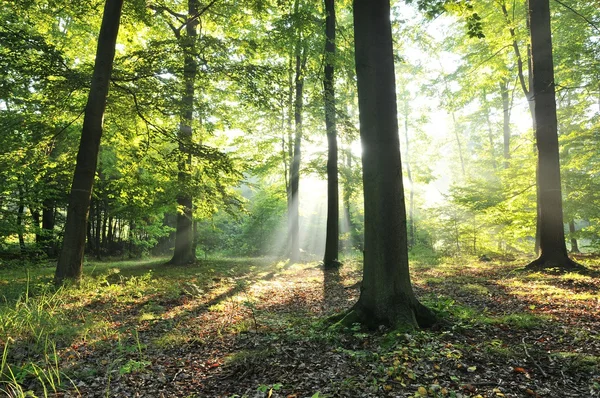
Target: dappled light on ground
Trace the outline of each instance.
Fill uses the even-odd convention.
[[[43,284],[32,277],[29,283],[32,292],[26,302],[16,298],[2,307],[2,345],[8,344],[2,389],[20,388],[41,394],[43,379],[49,392],[54,390],[48,380],[27,372],[34,364],[47,374],[63,375],[54,388],[63,396],[103,397],[108,396],[176,397],[315,397],[400,397],[585,397],[599,394],[600,337],[598,279],[595,275],[527,273],[523,268],[524,261],[509,263],[481,263],[471,258],[433,264],[413,262],[412,269],[416,292],[422,301],[437,311],[442,321],[431,331],[381,329],[369,332],[356,327],[344,330],[330,328],[323,320],[352,306],[359,296],[360,264],[349,262],[339,270],[325,270],[315,262],[289,265],[274,259],[225,259],[205,262],[195,266],[169,268],[160,262],[122,263],[117,267],[98,264],[93,277],[87,277],[79,288],[69,288],[56,293],[44,291]],[[6,378],[8,365],[17,376]],[[44,281],[43,269],[35,271]],[[27,313],[31,322],[22,322]],[[57,363],[51,359],[56,351]]]

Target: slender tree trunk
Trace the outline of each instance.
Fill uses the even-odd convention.
[[[325,253],[323,262],[325,267],[334,267],[339,266],[338,256],[339,248],[339,202],[338,179],[338,153],[336,123],[336,108],[334,82],[334,67],[336,48],[335,42],[336,38],[335,25],[336,21],[334,0],[324,0],[325,5],[326,21],[325,34],[326,32],[324,78],[323,82],[324,90],[325,116],[328,144],[327,179],[328,186],[327,193],[327,219]]]
[[[499,82],[501,96],[502,100],[503,114],[503,146],[504,168],[506,170],[509,166],[510,154],[510,140],[511,136],[510,123],[510,107],[508,86],[508,82],[506,79]]]
[[[355,53],[360,117],[360,133],[363,152],[362,156],[365,216],[364,274],[359,300],[342,321],[346,324],[358,321],[370,326],[382,324],[395,325],[430,326],[435,320],[433,313],[418,302],[413,292],[409,273],[405,206],[402,182],[402,169],[400,156],[393,54],[389,0],[354,0]]]
[[[96,200],[92,203],[95,203],[95,213],[96,217],[95,234],[94,233],[95,241],[95,252],[97,260],[101,260],[101,232],[102,214],[99,200]]]
[[[96,218],[95,217],[95,205],[93,199],[92,199],[89,212],[88,220],[86,224],[87,234],[87,251],[95,253],[94,242],[95,242],[94,237],[94,227]]]
[[[134,256],[133,252],[134,250],[134,236],[135,222],[131,219],[129,223],[128,240],[128,254],[129,258],[133,258]]]
[[[32,220],[35,232],[35,239],[36,245],[40,245],[42,243],[41,230],[41,215],[39,210],[34,210],[30,208],[31,216],[32,216]]]
[[[108,224],[107,226],[108,220],[108,206],[106,202],[107,201],[102,201],[102,212],[103,216],[102,221],[102,238],[101,245],[104,251],[105,249],[106,251],[107,243],[107,232]]]
[[[405,158],[404,162],[406,165],[407,177],[409,184],[409,204],[408,227],[408,247],[410,248],[414,246],[415,242],[415,232],[414,209],[414,186],[412,176],[412,172],[410,164],[410,154],[409,129],[409,124],[408,120],[410,111],[409,107],[408,98],[404,98],[404,128],[405,150],[404,156]]]
[[[105,247],[109,248],[109,252],[113,251],[112,250],[113,245],[114,241],[114,236],[113,232],[114,228],[114,220],[113,216],[109,216],[111,217],[108,217],[108,221],[107,240],[107,246]]]
[[[536,142],[538,150],[538,205],[540,217],[540,257],[528,265],[529,268],[554,268],[571,269],[581,267],[576,263],[568,258],[565,241],[562,203],[556,106],[551,34],[549,0],[529,0],[529,15],[531,34],[532,68],[533,76],[533,91],[535,100]]]
[[[69,200],[63,245],[57,265],[55,276],[55,284],[62,284],[65,279],[76,280],[81,279],[85,240],[86,224],[94,179],[96,170],[100,142],[102,134],[102,127],[115,51],[115,47],[120,21],[123,0],[106,0],[103,18],[99,36],[91,87],[86,107],[81,138]]]
[[[460,139],[459,130],[459,126],[455,116],[455,112],[453,111],[452,110],[451,117],[452,115],[453,125],[453,129],[457,145],[460,163],[461,165],[462,177],[466,176],[465,164],[463,155],[462,144]]]
[[[195,91],[195,80],[198,69],[195,59],[199,7],[198,0],[188,0],[188,16],[189,20],[186,26],[186,36],[180,39],[184,53],[184,72],[185,92],[182,99],[183,110],[178,137],[180,141],[179,148],[182,159],[179,162],[178,180],[180,184],[180,191],[177,199],[178,207],[174,254],[169,263],[179,265],[196,262],[196,257],[194,251],[193,210],[193,200],[189,192],[188,183],[191,177],[191,155],[187,147],[192,141],[194,103]]]
[[[24,227],[23,223],[24,207],[24,197],[23,188],[19,186],[19,198],[16,221],[17,225],[17,230],[19,245],[21,256],[25,255],[26,250],[24,238]]]
[[[576,231],[574,220],[569,221],[569,227],[571,246],[571,253],[580,253],[580,251],[578,247],[578,242],[574,235]]]
[[[529,71],[527,80],[526,81],[524,70],[524,64],[523,60],[516,36],[513,21],[511,21],[506,5],[502,2],[501,8],[507,24],[512,40],[512,44],[515,55],[517,59],[518,77],[521,88],[527,100],[532,122],[532,131],[536,132],[536,115],[534,102],[534,98],[532,65],[531,46],[528,46],[527,51],[528,58],[527,67]],[[540,249],[540,230],[541,226],[539,202],[536,208],[536,218],[535,253],[538,254]],[[540,197],[539,186],[539,171],[536,167],[536,176],[537,196]],[[527,17],[527,29],[531,30],[529,15]],[[525,0],[528,5],[527,0]]]
[[[302,39],[298,38],[296,61],[295,88],[294,112],[295,130],[294,136],[293,155],[291,169],[291,179],[290,183],[291,187],[291,231],[290,263],[297,263],[300,259],[299,228],[299,185],[301,154],[301,143],[303,135],[303,116],[302,118],[303,106],[304,72],[307,59],[307,49],[301,43]]]
[[[493,170],[497,170],[498,167],[496,159],[496,154],[494,142],[494,137],[491,120],[490,119],[490,112],[489,105],[487,99],[487,94],[485,88],[482,94],[482,105],[484,108],[484,112],[488,129],[488,140],[490,148],[490,157],[492,162]]]
[[[346,156],[345,169],[345,174],[343,190],[343,194],[342,201],[343,199],[344,216],[346,223],[348,227],[348,231],[351,241],[355,240],[354,239],[355,228],[351,213],[351,197],[353,192],[351,187],[352,165],[352,159],[350,147],[349,147],[344,151]],[[353,248],[349,245],[346,249],[349,251]]]
[[[42,236],[41,234],[43,248],[46,253],[48,257],[52,258],[56,256],[56,245],[54,237],[55,215],[55,204],[51,199],[45,198],[42,204]]]

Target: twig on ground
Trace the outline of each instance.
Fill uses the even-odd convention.
[[[525,338],[524,336],[522,339],[524,351],[526,356],[529,358],[540,371],[544,377],[547,377],[547,374],[534,358],[530,355],[526,347]]]

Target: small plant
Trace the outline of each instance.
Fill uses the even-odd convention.
[[[151,365],[151,362],[144,360],[136,360],[130,359],[123,365],[119,368],[119,372],[121,375],[139,372],[143,370],[147,367]]]
[[[273,391],[278,391],[284,386],[280,383],[275,383],[277,384],[269,385],[260,385],[257,389],[257,391],[267,394],[268,398],[272,397]]]

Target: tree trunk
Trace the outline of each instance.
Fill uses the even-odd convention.
[[[92,199],[90,206],[88,220],[86,224],[87,232],[87,246],[86,250],[90,252],[95,252],[94,245],[94,236],[95,214],[95,209],[94,202]]]
[[[554,75],[552,49],[549,0],[529,0],[529,17],[531,33],[531,43],[534,103],[536,127],[536,142],[538,150],[538,196],[540,244],[540,257],[528,265],[529,268],[552,268],[571,269],[581,267],[576,263],[568,258],[565,240],[561,189],[560,170]]]
[[[114,241],[114,233],[113,235],[114,229],[114,220],[113,216],[109,216],[111,217],[108,217],[108,221],[107,242],[107,246],[109,249],[109,253],[113,254],[112,253],[112,249]]]
[[[325,252],[323,262],[325,267],[335,267],[340,265],[338,260],[339,244],[339,202],[338,179],[338,153],[336,123],[336,108],[334,82],[334,67],[336,48],[335,42],[336,38],[335,25],[336,21],[334,0],[324,0],[325,5],[326,21],[325,34],[326,32],[324,77],[323,82],[324,89],[325,117],[328,145],[327,178],[327,213],[326,236]]]
[[[19,187],[18,194],[19,194],[19,198],[16,221],[17,225],[17,230],[20,252],[21,256],[24,256],[26,250],[24,238],[24,228],[23,224],[24,206],[24,197],[23,188]]]
[[[54,202],[50,199],[44,199],[42,206],[42,236],[41,234],[42,242],[42,246],[48,257],[52,258],[56,256],[56,243],[54,237],[55,215],[55,206]]]
[[[580,251],[578,247],[578,242],[576,238],[574,237],[574,233],[576,232],[574,220],[569,221],[569,227],[571,246],[571,253],[580,253]]]
[[[360,117],[360,133],[363,152],[362,153],[365,219],[364,275],[359,300],[343,321],[345,324],[357,321],[372,327],[381,324],[395,326],[401,325],[430,326],[436,319],[431,311],[419,303],[414,294],[410,280],[407,247],[406,215],[403,190],[397,116],[394,68],[389,0],[354,0],[355,53]]]
[[[115,51],[115,47],[119,26],[123,0],[106,0],[103,18],[99,36],[91,87],[88,97],[74,175],[69,200],[63,245],[57,265],[55,276],[56,285],[62,284],[65,279],[77,280],[81,279],[86,232],[86,225],[93,184],[96,170],[100,142],[102,134],[102,127]]]
[[[409,204],[408,227],[408,247],[410,248],[414,246],[415,242],[415,232],[414,209],[414,187],[410,163],[410,159],[409,131],[409,125],[408,120],[410,111],[409,109],[408,98],[404,98],[404,128],[405,150],[405,161],[408,181],[410,185],[409,190]]]
[[[41,222],[41,215],[39,210],[34,210],[30,208],[33,224],[35,232],[35,239],[36,245],[40,245],[42,241],[40,224]]]
[[[353,191],[351,187],[352,167],[352,159],[350,146],[343,152],[346,158],[344,176],[345,174],[343,189],[342,201],[343,201],[344,216],[348,230],[348,235],[351,243],[357,244],[354,240],[355,228],[351,213],[351,199]],[[351,252],[353,248],[352,244],[345,247],[345,252]]]
[[[527,52],[528,58],[527,66],[529,70],[527,82],[525,78],[523,60],[516,36],[515,30],[513,26],[515,24],[511,20],[505,4],[501,4],[501,8],[507,24],[512,40],[512,44],[515,55],[517,59],[518,77],[522,90],[527,100],[531,118],[533,131],[536,132],[536,116],[534,100],[533,79],[531,49],[530,45]],[[535,245],[535,253],[538,254],[540,249],[540,229],[541,227],[539,201],[536,208],[536,222]],[[539,171],[536,167],[536,184],[538,188],[537,194],[538,198],[540,196],[539,187]],[[527,28],[531,31],[529,15],[527,17]]]
[[[95,200],[93,203],[95,204],[95,213],[96,217],[95,232],[94,236],[95,240],[95,252],[97,260],[101,260],[101,230],[102,214],[99,200]]]
[[[300,261],[299,228],[299,180],[301,156],[301,143],[303,135],[303,117],[302,119],[303,105],[304,71],[307,59],[307,49],[301,45],[302,38],[298,38],[296,58],[295,90],[294,111],[295,130],[294,139],[290,186],[291,186],[291,197],[290,216],[291,220],[290,231],[290,264]]]
[[[107,245],[107,232],[108,224],[107,226],[108,220],[108,206],[106,202],[107,201],[102,201],[102,212],[103,216],[102,221],[102,229],[101,246],[104,251],[106,251]]]
[[[510,140],[511,136],[510,123],[510,107],[508,85],[508,80],[504,79],[499,83],[503,109],[503,146],[504,168],[505,169],[509,168],[510,150]]]
[[[451,117],[452,115],[453,125],[453,129],[458,150],[459,158],[461,166],[462,176],[463,178],[466,177],[465,162],[464,162],[462,146],[459,133],[459,125],[456,119],[454,110],[453,112],[452,110]]]
[[[195,51],[196,47],[199,5],[197,0],[188,0],[188,16],[189,20],[186,26],[186,37],[180,38],[184,56],[184,72],[185,92],[182,99],[183,108],[182,117],[178,134],[180,155],[178,179],[180,186],[180,192],[177,198],[178,210],[174,252],[170,264],[180,265],[196,262],[194,250],[193,213],[193,200],[189,192],[188,183],[191,177],[191,155],[186,145],[192,143],[192,132],[195,90],[195,80],[198,68],[195,59]]]
[[[488,140],[490,147],[490,156],[492,163],[493,169],[497,170],[498,166],[497,165],[496,154],[494,142],[494,135],[491,121],[490,116],[490,109],[489,104],[487,100],[487,93],[484,88],[482,95],[482,105],[484,108],[484,114],[486,119],[486,123],[488,128]]]

